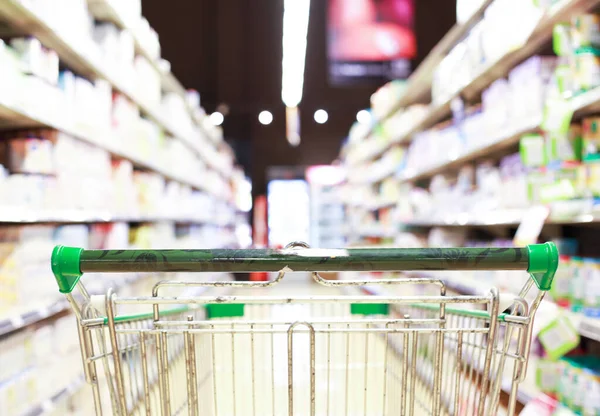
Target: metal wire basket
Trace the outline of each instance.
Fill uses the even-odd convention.
[[[513,415],[519,383],[525,378],[533,320],[538,306],[551,283],[558,264],[558,253],[552,242],[520,248],[394,249],[363,249],[319,250],[295,243],[283,250],[90,250],[59,246],[53,252],[52,267],[61,292],[65,294],[77,316],[84,372],[93,393],[95,414],[138,415],[446,415],[498,415],[501,391],[508,391],[507,413]],[[448,270],[527,270],[530,276],[507,314],[499,310],[499,294],[495,288],[483,296],[448,296],[443,281],[429,278],[330,281],[320,278],[318,271]],[[227,272],[279,271],[276,280],[265,282],[163,281],[155,284],[149,296],[119,297],[110,289],[101,299],[89,295],[79,278],[85,273],[105,272]],[[289,271],[310,271],[316,283],[328,287],[325,295],[264,295],[264,289],[256,296],[256,287],[275,289]],[[367,284],[392,285],[426,284],[438,286],[439,296],[363,296],[339,291]],[[234,292],[215,296],[189,294],[190,287],[233,288]],[[148,308],[148,313],[119,315],[116,308],[139,304]],[[537,292],[529,304],[525,299],[535,285]],[[183,294],[165,295],[164,291],[183,290]]]

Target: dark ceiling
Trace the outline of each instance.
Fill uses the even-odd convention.
[[[224,129],[227,141],[233,145],[239,161],[253,180],[255,194],[264,193],[266,188],[266,170],[269,166],[327,164],[336,158],[341,144],[355,118],[357,111],[369,106],[369,98],[379,85],[369,85],[339,88],[329,86],[327,80],[326,41],[326,0],[311,0],[303,100],[300,106],[302,143],[296,148],[290,147],[285,138],[285,108],[281,100],[281,48],[283,0],[174,0],[167,3],[163,0],[143,0],[143,13],[160,36],[163,57],[171,62],[173,72],[186,88],[192,88],[200,91],[202,104],[208,112],[213,112],[218,104],[225,104],[231,109],[225,120]],[[455,1],[437,0],[415,0],[418,53],[416,64],[420,61],[455,22]],[[319,108],[327,109],[330,121],[322,125],[316,124],[311,115]],[[257,121],[258,112],[266,109],[274,114],[274,122],[266,127]]]

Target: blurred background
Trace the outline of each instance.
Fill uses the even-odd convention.
[[[524,414],[600,414],[600,376],[597,344],[600,340],[600,246],[598,238],[600,179],[600,0],[254,0],[250,1],[72,0],[0,0],[0,415],[91,414],[88,392],[83,386],[77,331],[68,303],[58,291],[49,267],[52,246],[62,244],[91,248],[279,248],[299,239],[315,247],[394,247],[517,246],[551,240],[558,244],[562,261],[553,288],[540,309],[528,379],[520,386],[518,409]],[[446,282],[452,293],[477,294],[496,286],[507,292],[516,292],[522,283],[501,272],[430,273]],[[86,283],[95,294],[114,286],[120,294],[146,294],[161,276],[112,274]],[[257,281],[269,279],[264,272],[227,277]],[[395,277],[399,274],[363,273],[364,278]]]

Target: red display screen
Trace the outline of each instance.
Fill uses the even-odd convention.
[[[328,40],[329,74],[333,84],[350,83],[361,80],[382,80],[407,78],[411,71],[411,60],[416,56],[416,41],[414,31],[414,0],[329,0],[328,15]]]

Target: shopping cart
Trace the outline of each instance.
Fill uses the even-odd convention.
[[[53,251],[52,266],[60,291],[65,294],[77,316],[84,372],[93,393],[95,414],[136,415],[379,415],[497,415],[503,408],[514,414],[518,386],[525,376],[535,311],[550,285],[558,264],[558,253],[552,242],[520,248],[388,249],[319,250],[295,243],[282,250],[89,250],[60,246]],[[423,270],[527,270],[530,277],[506,313],[501,312],[497,289],[481,296],[448,296],[443,281],[432,278],[408,278],[369,280],[324,280],[318,271],[378,271]],[[79,279],[86,272],[236,272],[278,271],[277,278],[269,282],[213,281],[162,281],[154,285],[148,297],[119,297],[110,289],[103,296],[90,296]],[[265,295],[291,271],[308,271],[329,295]],[[436,294],[419,296],[360,295],[356,289],[366,285],[415,285],[431,285]],[[130,311],[132,307],[149,309],[137,314],[117,314],[117,308]],[[198,293],[198,288],[209,288],[222,294]]]

